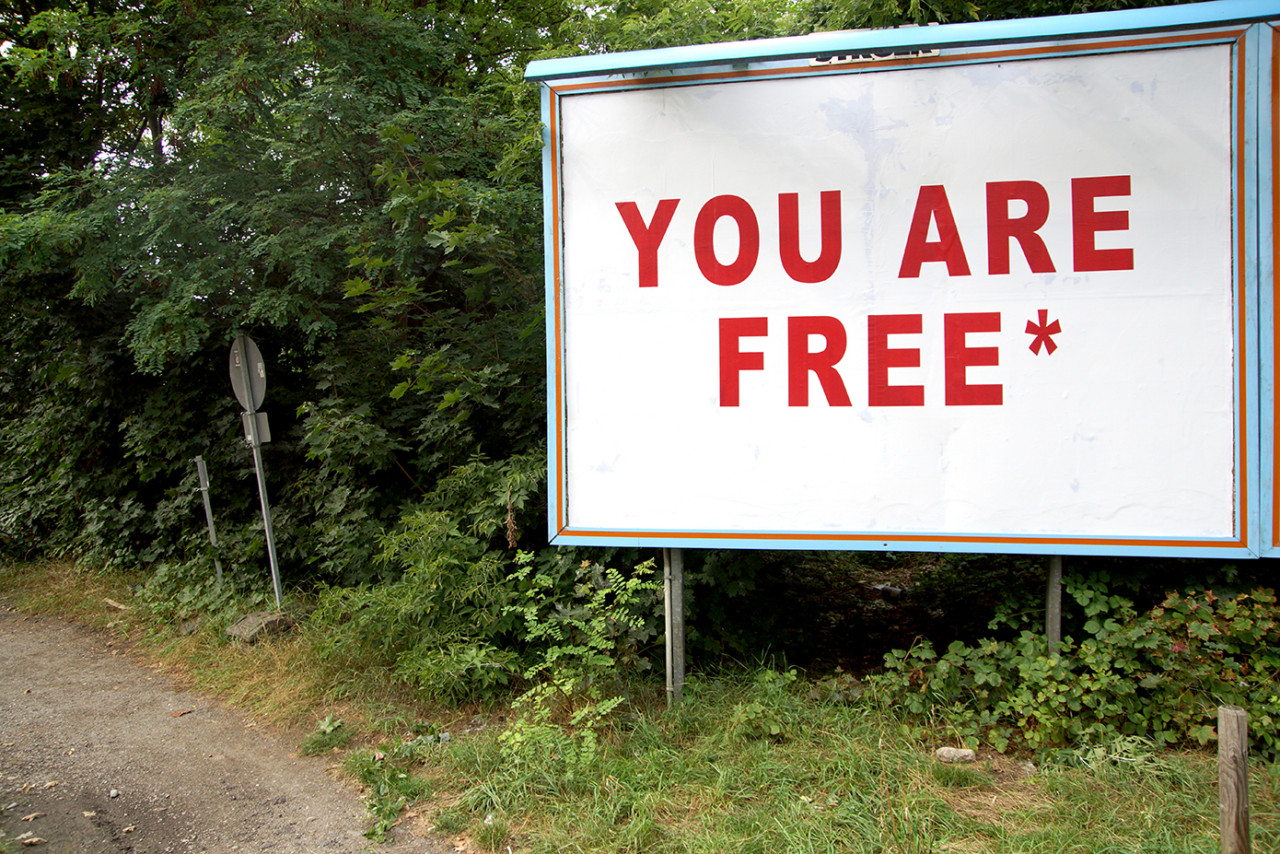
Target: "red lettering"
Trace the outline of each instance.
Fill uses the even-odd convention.
[[[998,347],[967,347],[966,338],[967,333],[999,332],[1001,327],[999,312],[983,313],[965,313],[945,314],[944,319],[945,382],[945,405],[1002,405],[1002,384],[968,385],[965,370],[969,367],[998,365]]]
[[[788,402],[790,406],[809,406],[809,372],[816,374],[829,405],[834,406],[852,406],[845,384],[834,366],[844,357],[847,343],[845,328],[836,318],[821,316],[806,317],[789,317],[788,322]],[[816,334],[824,336],[825,344],[823,350],[816,352],[809,351],[809,337]]]
[[[870,406],[922,406],[924,402],[924,389],[922,385],[902,386],[889,386],[888,381],[888,369],[896,367],[920,367],[920,350],[915,348],[888,349],[887,336],[895,334],[919,334],[922,330],[922,318],[920,314],[910,315],[872,315],[868,317],[868,374]]]
[[[721,318],[719,323],[720,375],[720,403],[722,407],[738,407],[740,396],[740,372],[744,370],[764,370],[764,354],[759,352],[742,352],[739,348],[741,337],[767,336],[767,318],[762,317],[746,318]]]
[[[1044,241],[1036,232],[1047,222],[1049,211],[1049,195],[1042,185],[1033,181],[1007,181],[986,184],[987,213],[988,267],[990,274],[1008,274],[1010,270],[1010,240],[1017,240],[1033,273],[1053,273],[1055,269]],[[1013,198],[1026,202],[1028,212],[1022,217],[1010,218],[1009,203]]]
[[[617,202],[616,205],[637,249],[638,255],[638,278],[640,287],[656,287],[658,283],[658,248],[669,226],[679,201],[675,199],[666,199],[659,201],[650,224],[645,223],[635,202]]]
[[[1072,209],[1074,252],[1074,270],[1080,271],[1134,270],[1133,250],[1129,248],[1096,249],[1095,238],[1098,231],[1124,231],[1129,229],[1129,215],[1127,210],[1097,211],[1093,205],[1098,197],[1129,196],[1131,186],[1130,175],[1078,178],[1072,180]]]
[[[899,273],[900,278],[918,278],[922,264],[928,262],[946,262],[948,275],[957,276],[971,275],[955,221],[943,185],[927,185],[920,188]],[[936,222],[939,238],[937,242],[928,241],[930,222]]]
[[[759,248],[759,229],[757,219],[749,203],[740,197],[731,195],[721,195],[711,199],[702,207],[695,222],[694,239],[695,257],[700,270],[706,279],[714,284],[727,286],[739,284],[750,275],[757,261]],[[714,243],[714,231],[719,219],[727,216],[734,219],[738,227],[739,241],[737,258],[731,264],[723,264],[716,258]]]
[[[779,222],[780,256],[783,267],[790,278],[797,282],[816,283],[828,279],[838,267],[842,249],[842,237],[840,191],[825,191],[820,193],[820,220],[821,246],[817,260],[810,262],[801,257],[799,245],[799,193],[783,193],[779,195]]]

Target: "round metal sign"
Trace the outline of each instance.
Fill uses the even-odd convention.
[[[233,343],[230,355],[230,376],[235,397],[244,409],[251,412],[256,411],[265,398],[265,365],[261,354],[256,344],[246,334],[239,334]]]

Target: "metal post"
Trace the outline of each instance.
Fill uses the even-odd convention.
[[[664,568],[665,629],[666,639],[666,684],[668,707],[681,702],[685,671],[685,657],[683,553],[682,549],[664,548]]]
[[[209,481],[205,462],[202,456],[198,455],[194,459],[197,467],[199,483],[199,490],[201,491],[215,566],[217,583],[220,588],[223,583],[223,571],[217,552],[217,543],[216,532],[209,494]]]
[[[245,422],[248,428],[259,489],[264,527],[277,610],[282,610],[282,594],[265,474],[261,452],[261,445],[256,414],[251,407],[256,404],[250,399],[247,408]],[[247,358],[241,358],[239,366],[244,389],[252,389]]]
[[[1049,557],[1049,568],[1046,595],[1046,633],[1047,647],[1050,654],[1056,653],[1060,649],[1061,643],[1062,609],[1062,557],[1057,555]]]
[[[249,423],[252,434],[252,447],[256,474],[260,493],[263,521],[277,610],[282,610],[282,591],[270,511],[265,473],[254,414],[250,413]]]

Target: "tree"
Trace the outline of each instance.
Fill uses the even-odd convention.
[[[287,582],[357,582],[395,574],[418,552],[444,553],[458,536],[489,565],[504,565],[512,545],[541,547],[544,440],[541,147],[536,88],[521,79],[526,61],[536,57],[800,34],[827,29],[1111,8],[1126,0],[624,0],[587,6],[560,0],[134,0],[16,0],[0,10],[0,341],[8,354],[0,364],[0,550],[9,554],[62,553],[104,562],[200,568],[205,548],[191,456],[202,454],[209,462],[227,564],[263,565],[252,474],[228,387],[226,349],[237,331],[251,332],[267,357],[273,442],[266,451]],[[441,540],[423,551],[404,545],[417,530]]]
[[[176,507],[191,490],[190,456],[203,451],[215,470],[246,472],[225,376],[226,344],[240,328],[254,333],[271,365],[272,472],[280,482],[278,516],[290,524],[294,567],[337,575],[369,572],[341,554],[358,540],[367,558],[381,525],[455,465],[483,452],[499,458],[538,442],[540,375],[524,364],[541,358],[539,265],[536,110],[519,78],[522,53],[543,45],[566,15],[556,3],[419,5],[399,2],[234,4],[161,2],[139,6],[64,4],[8,20],[5,72],[19,84],[12,102],[49,100],[51,114],[66,108],[65,92],[77,92],[83,144],[66,157],[43,156],[33,136],[14,170],[9,211],[0,222],[0,284],[7,299],[2,331],[16,356],[4,366],[2,448],[22,462],[0,474],[0,530],[16,552],[43,547],[118,559],[180,557],[198,529],[172,530]],[[416,369],[399,404],[389,398],[391,362]],[[146,543],[146,549],[101,549],[99,541]],[[229,512],[251,520],[252,500],[239,500]]]

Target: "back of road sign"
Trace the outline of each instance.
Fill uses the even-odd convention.
[[[254,412],[262,405],[265,395],[265,365],[261,354],[255,342],[245,334],[240,334],[235,338],[230,355],[230,377],[236,399],[246,411]]]

